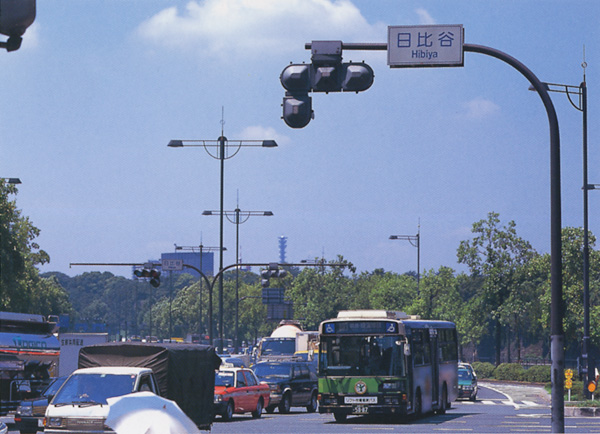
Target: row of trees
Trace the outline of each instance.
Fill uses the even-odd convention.
[[[486,218],[473,224],[471,238],[460,243],[457,252],[458,262],[468,267],[468,273],[459,273],[447,266],[423,271],[418,286],[416,273],[397,274],[380,269],[357,274],[351,262],[341,256],[330,262],[343,263],[344,267],[330,267],[323,263],[301,269],[291,268],[287,277],[270,283],[285,288],[286,299],[293,304],[294,319],[300,319],[306,329],[315,330],[322,320],[336,316],[338,311],[346,309],[376,309],[399,310],[426,318],[455,321],[459,332],[462,358],[466,360],[487,360],[495,363],[547,355],[550,331],[550,254],[540,254],[525,240],[518,236],[515,223],[511,221],[502,226],[499,214],[491,212]],[[161,287],[155,289],[146,282],[112,275],[106,272],[86,273],[72,277],[59,273],[38,274],[36,266],[50,259],[33,241],[39,232],[7,197],[17,192],[13,186],[0,183],[0,237],[1,268],[0,310],[52,314],[69,313],[73,324],[87,322],[104,323],[113,338],[135,335],[153,335],[163,338],[184,336],[188,333],[206,333],[208,329],[208,292],[206,284],[187,275],[163,275]],[[577,356],[582,336],[582,264],[583,230],[569,227],[562,230],[563,245],[564,325],[568,358]],[[267,307],[262,304],[260,278],[255,272],[239,271],[239,341],[251,342],[271,332],[277,321],[267,321]],[[236,301],[235,297],[236,275],[234,270],[225,274],[224,293],[224,337],[234,338]],[[595,324],[600,317],[598,302],[600,295],[600,252],[590,248],[590,269],[591,323]],[[592,341],[596,348],[600,343],[600,332],[592,328]],[[215,322],[218,306],[216,290],[213,301]],[[595,245],[595,237],[590,233],[590,247]]]

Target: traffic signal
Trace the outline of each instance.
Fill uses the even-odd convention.
[[[283,115],[282,117],[287,125],[293,128],[302,128],[306,126],[314,116],[312,110],[311,97],[307,95],[311,88],[310,81],[310,65],[302,64],[289,64],[282,72],[280,78],[282,85],[287,91],[283,100]]]
[[[374,73],[372,68],[364,62],[354,63],[342,63],[342,49],[343,45],[341,41],[313,41],[311,45],[312,55],[312,64],[291,64],[285,67],[280,76],[280,81],[286,92],[283,102],[283,118],[287,125],[293,128],[303,128],[315,117],[312,108],[312,100],[308,92],[360,92],[366,90],[374,83]]]
[[[261,284],[263,288],[267,288],[270,284],[269,279],[272,278],[282,278],[287,275],[287,271],[283,269],[279,269],[278,263],[270,263],[267,269],[261,271],[262,281],[261,279]]]
[[[20,48],[22,40],[22,36],[26,30],[34,21],[36,14],[36,0],[0,0],[0,34],[8,36],[7,42],[0,42],[0,48],[4,48],[8,51],[14,51]]]
[[[144,269],[138,269],[134,270],[134,275],[139,278],[149,278],[152,286],[156,288],[160,286],[160,278],[161,272],[155,269],[142,268]]]
[[[283,115],[282,117],[288,126],[294,128],[302,128],[306,126],[314,116],[312,109],[312,98],[307,93],[299,94],[291,94],[286,91],[286,95],[283,99]]]

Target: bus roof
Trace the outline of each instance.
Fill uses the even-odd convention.
[[[376,310],[347,310],[345,311],[340,311],[338,314],[337,319],[375,319],[379,320],[383,319],[406,320],[412,319],[413,320],[417,320],[421,318],[416,315],[409,315],[404,312],[398,311]]]

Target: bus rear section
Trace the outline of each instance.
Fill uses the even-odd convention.
[[[457,354],[455,326],[452,322],[434,321],[425,321],[413,319],[401,312],[381,311],[343,311],[334,319],[322,322],[320,328],[319,385],[320,413],[332,413],[337,421],[344,421],[348,415],[396,415],[401,416],[435,411],[444,412],[455,398],[457,391]]]

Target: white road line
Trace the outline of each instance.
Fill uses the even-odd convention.
[[[503,395],[508,399],[507,405],[513,405],[516,410],[520,409],[520,405],[515,403],[512,398],[507,394],[488,385],[484,386],[487,388]]]

